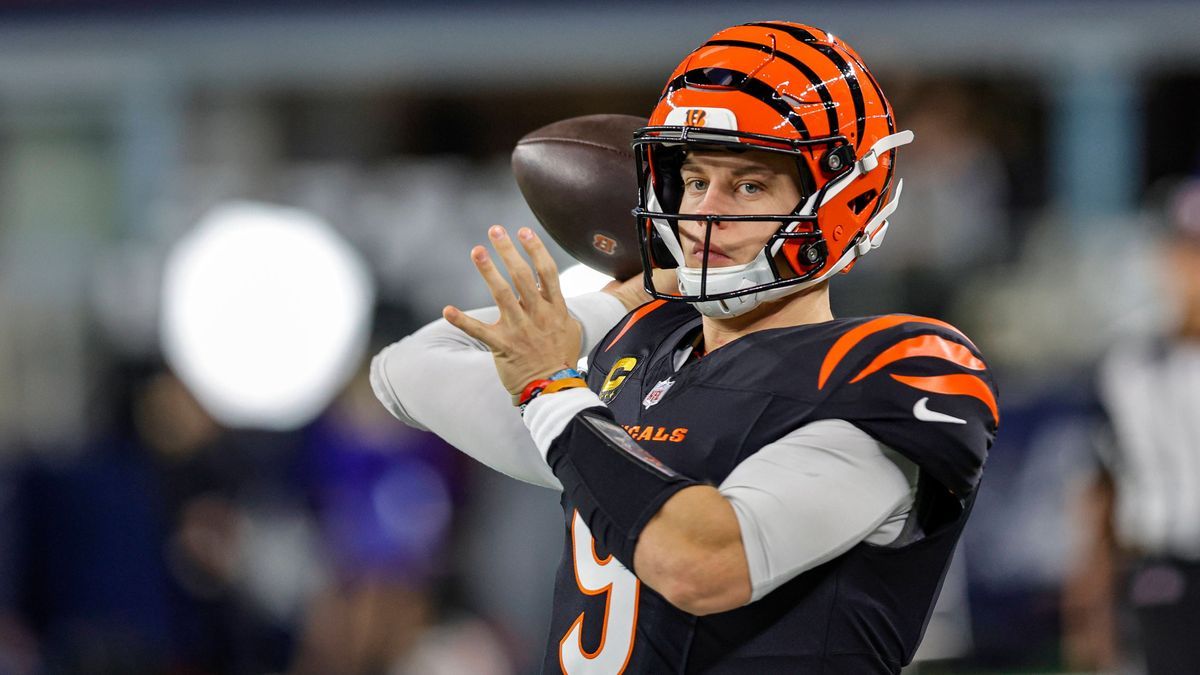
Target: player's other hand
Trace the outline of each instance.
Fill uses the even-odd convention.
[[[645,290],[643,274],[638,274],[623,281],[615,280],[610,282],[601,290],[620,299],[628,312],[652,300],[651,296]],[[677,277],[673,269],[656,269],[652,273],[653,286],[660,293],[678,294]]]
[[[512,286],[507,282],[484,246],[475,246],[470,253],[471,259],[487,285],[500,311],[500,318],[495,324],[487,324],[469,316],[454,306],[444,307],[443,317],[451,324],[487,345],[491,350],[500,380],[511,395],[518,396],[529,382],[547,377],[561,369],[573,366],[578,358],[582,337],[581,327],[569,314],[559,286],[558,269],[543,243],[528,227],[518,230],[518,238],[533,266],[526,262],[503,227],[496,225],[487,230],[491,244],[512,280]]]

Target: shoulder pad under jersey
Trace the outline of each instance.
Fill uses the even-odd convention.
[[[868,319],[850,326],[829,348],[822,361],[818,377],[818,388],[827,391],[821,416],[848,420],[880,441],[905,455],[962,499],[974,491],[999,424],[997,388],[979,350],[962,332],[940,320],[908,315],[889,315]]]

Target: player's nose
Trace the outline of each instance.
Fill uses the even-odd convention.
[[[723,194],[721,190],[710,187],[697,205],[695,213],[706,216],[714,216],[731,213],[730,208],[732,204],[731,195]],[[710,221],[713,226],[719,228],[724,226],[723,221],[711,218],[706,221],[700,221],[701,226]]]

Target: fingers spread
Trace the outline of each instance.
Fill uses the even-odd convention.
[[[471,259],[488,287],[491,294],[504,316],[516,317],[522,314],[522,310],[514,292],[482,246],[476,246],[471,251]]]
[[[471,337],[481,341],[495,351],[499,346],[492,326],[467,315],[456,307],[447,305],[443,310],[442,315],[445,320]]]
[[[544,244],[530,228],[523,228],[517,233],[525,251],[529,255],[542,286],[542,297],[552,302],[560,302],[561,294],[557,267]]]
[[[504,229],[497,225],[489,228],[489,236],[497,254],[503,262],[511,277],[517,290],[527,307],[538,295],[537,282],[529,265],[520,254]]]

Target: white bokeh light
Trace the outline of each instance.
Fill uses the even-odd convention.
[[[360,364],[367,341],[374,296],[373,281],[360,255],[325,223],[309,213],[296,209],[251,202],[234,202],[214,208],[176,246],[168,257],[164,273],[160,329],[165,359],[211,415],[227,426],[281,430],[294,429],[310,420],[327,406]]]
[[[592,269],[582,264],[577,263],[561,272],[559,281],[561,290],[564,297],[570,297],[600,290],[609,282],[613,280],[612,277]]]

